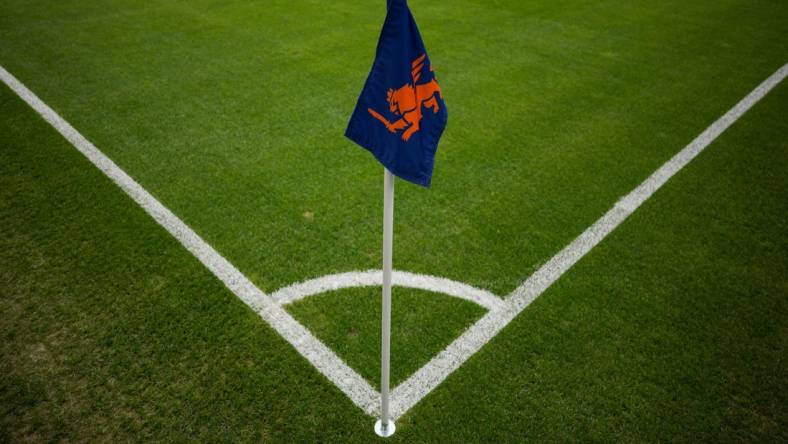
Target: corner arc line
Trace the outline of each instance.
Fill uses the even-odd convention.
[[[281,306],[287,305],[307,297],[344,288],[378,286],[382,285],[382,270],[367,270],[365,271],[354,271],[328,275],[283,287],[269,296]],[[496,310],[504,306],[504,301],[489,291],[478,288],[446,278],[403,271],[394,270],[392,274],[392,284],[396,286],[424,290],[443,294],[472,302],[491,311]]]

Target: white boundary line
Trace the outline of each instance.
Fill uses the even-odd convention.
[[[0,79],[49,123],[79,151],[127,194],[201,262],[239,298],[256,312],[310,362],[365,412],[373,416],[376,412],[379,394],[367,382],[272,299],[268,297],[188,226],[121,169],[75,129],[0,65]]]
[[[392,417],[397,420],[481,348],[578,261],[610,233],[666,182],[692,160],[724,131],[788,75],[788,63],[779,69],[631,192],[616,203],[614,207],[544,265],[501,302],[489,292],[446,279],[403,272],[399,272],[402,285],[445,293],[471,301],[490,309],[487,314],[392,392]],[[315,279],[283,288],[270,297],[266,295],[176,216],[158,201],[0,65],[0,79],[14,91],[181,243],[237,296],[254,310],[368,415],[377,415],[379,394],[366,381],[284,310],[282,305],[316,293],[349,286],[377,285],[380,271],[352,272]]]
[[[631,192],[617,202],[615,206],[545,264],[506,298],[504,308],[489,312],[424,366],[396,388],[392,394],[392,415],[395,420],[405,413],[465,362],[595,246],[609,234],[674,175],[691,161],[724,131],[788,75],[788,64],[785,64],[703,132]]]
[[[300,283],[294,284],[276,291],[270,296],[281,305],[286,305],[306,297],[343,288],[353,287],[382,286],[382,270],[368,270],[343,273],[325,276]],[[392,282],[395,286],[419,289],[440,293],[467,300],[490,310],[500,308],[504,305],[501,299],[488,291],[476,288],[466,284],[444,278],[395,270],[392,274]]]

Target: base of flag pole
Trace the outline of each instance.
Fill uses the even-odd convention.
[[[382,421],[378,420],[375,424],[374,429],[376,434],[381,437],[389,437],[394,434],[396,429],[394,421],[389,421],[385,428],[384,427]]]

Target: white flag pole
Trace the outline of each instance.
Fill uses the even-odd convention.
[[[391,284],[393,237],[394,176],[388,169],[384,168],[384,203],[383,226],[383,272],[382,295],[382,329],[381,352],[381,418],[375,423],[375,432],[382,437],[389,437],[395,433],[395,424],[389,417],[390,335],[391,301]]]

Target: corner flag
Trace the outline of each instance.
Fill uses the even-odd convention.
[[[347,137],[371,152],[384,165],[382,277],[381,344],[381,403],[380,418],[375,425],[375,433],[382,437],[392,436],[397,428],[390,416],[390,343],[394,194],[394,175],[427,188],[430,184],[438,142],[446,125],[447,115],[445,104],[416,24],[405,0],[387,0],[387,13],[378,43],[374,62],[345,133]]]
[[[403,179],[426,187],[430,185],[438,142],[447,123],[447,112],[440,88],[436,79],[417,26],[405,0],[388,0],[387,14],[379,39],[374,63],[344,135],[369,151],[393,174]]]

